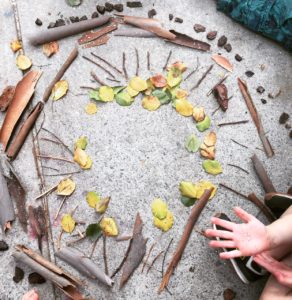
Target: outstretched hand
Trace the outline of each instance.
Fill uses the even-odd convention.
[[[27,293],[23,295],[22,300],[39,300],[39,297],[36,289],[33,289],[27,292]]]
[[[245,223],[239,224],[214,217],[211,219],[212,223],[222,227],[226,230],[221,230],[207,229],[205,232],[206,235],[210,237],[217,237],[225,240],[212,240],[209,245],[214,248],[234,248],[234,250],[219,253],[222,259],[228,259],[243,256],[252,256],[267,250],[270,248],[271,244],[270,238],[267,229],[267,227],[256,218],[245,211],[239,207],[235,207],[234,210],[235,214]]]

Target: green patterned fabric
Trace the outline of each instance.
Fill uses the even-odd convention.
[[[243,24],[249,28],[283,44],[289,51],[292,51],[292,0],[217,0],[217,9],[228,15],[235,20]]]

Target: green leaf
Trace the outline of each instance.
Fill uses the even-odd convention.
[[[202,132],[210,128],[211,122],[211,118],[210,120],[209,116],[205,116],[205,119],[202,121],[197,123],[196,126],[199,131]]]
[[[180,181],[179,189],[182,195],[190,198],[197,198],[197,187],[191,182],[182,181],[181,183]]]
[[[116,102],[120,105],[123,106],[129,106],[134,102],[134,98],[133,98],[125,91],[123,91],[115,95]]]
[[[114,94],[115,95],[116,95],[126,88],[125,86],[114,86],[116,87],[112,87]]]
[[[201,143],[197,137],[193,134],[189,136],[186,142],[185,146],[188,151],[191,152],[195,153],[196,152],[199,150]]]
[[[182,79],[181,71],[179,69],[175,68],[172,68],[168,71],[167,76],[167,83],[171,88],[177,86],[181,83]]]
[[[83,149],[81,150],[85,150],[87,146],[88,143],[87,138],[86,136],[81,136],[75,143],[75,149],[78,148]]]
[[[153,200],[151,204],[151,208],[152,210],[153,216],[161,220],[165,219],[167,215],[167,206],[166,202],[159,198],[157,198]]]
[[[159,100],[161,104],[168,104],[170,102],[171,98],[170,92],[166,90],[165,92],[163,89],[156,89],[152,91],[152,95],[157,97]]]
[[[97,193],[93,191],[89,191],[86,196],[86,200],[89,206],[93,208],[95,208],[97,203],[100,201],[100,197]]]
[[[99,96],[99,89],[95,90],[90,90],[88,96],[89,94],[90,99],[92,99],[98,101],[102,101]]]
[[[70,6],[74,7],[75,6],[79,6],[81,4],[81,0],[66,0],[67,4]]]
[[[196,200],[195,198],[190,198],[185,196],[181,196],[181,200],[180,198],[182,204],[187,207],[189,207],[193,205],[194,205],[194,204]]]
[[[86,229],[86,237],[90,238],[92,240],[97,240],[102,234],[102,230],[99,224],[100,223],[92,223],[94,224],[89,224]]]
[[[208,173],[213,175],[217,175],[221,173],[222,173],[222,169],[221,165],[218,161],[214,160],[205,160],[202,165],[203,165],[204,170]]]

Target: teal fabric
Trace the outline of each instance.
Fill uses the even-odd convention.
[[[292,51],[292,0],[217,0],[217,9],[228,15],[235,20],[243,24],[249,28],[281,43],[290,51]]]

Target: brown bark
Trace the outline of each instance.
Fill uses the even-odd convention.
[[[155,34],[151,32],[140,28],[134,27],[125,27],[125,26],[118,29],[114,32],[114,36],[119,36],[132,37],[147,38],[151,38],[156,37],[156,34]]]
[[[1,95],[0,96],[0,111],[6,111],[6,110],[8,107],[13,98],[15,91],[15,86],[7,86],[3,91]]]

